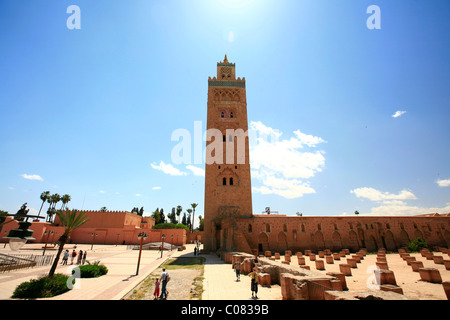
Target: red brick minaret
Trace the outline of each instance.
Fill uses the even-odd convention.
[[[205,249],[214,251],[224,247],[225,236],[221,227],[222,219],[252,217],[252,204],[248,130],[247,107],[246,99],[245,78],[236,78],[234,63],[230,63],[225,55],[224,61],[217,64],[217,77],[208,79],[207,128],[205,179],[204,245]]]

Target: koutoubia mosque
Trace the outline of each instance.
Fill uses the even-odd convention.
[[[415,216],[365,216],[293,216],[264,214],[254,215],[252,207],[251,180],[248,136],[243,138],[230,134],[240,131],[247,132],[248,127],[245,77],[236,77],[236,64],[229,62],[226,55],[224,61],[217,63],[217,76],[208,79],[207,129],[219,129],[223,135],[222,157],[218,157],[208,148],[214,141],[207,142],[205,177],[205,219],[203,241],[205,249],[212,251],[221,250],[253,253],[297,251],[330,249],[337,252],[345,247],[355,252],[361,248],[373,251],[383,248],[392,251],[407,246],[412,239],[420,238],[426,241],[430,247],[450,247],[450,214],[427,213]],[[245,150],[245,155],[240,158],[246,161],[239,161],[239,152]],[[239,146],[240,140],[245,146]],[[232,153],[227,158],[227,152]]]
[[[450,214],[426,213],[414,216],[292,216],[278,214],[253,214],[252,202],[249,139],[244,133],[248,130],[246,91],[246,78],[236,77],[236,64],[229,62],[225,54],[224,61],[217,63],[217,76],[208,78],[207,128],[220,133],[206,143],[204,218],[204,231],[191,233],[181,229],[168,229],[162,230],[152,229],[155,223],[152,218],[139,216],[130,212],[120,211],[86,211],[90,221],[72,232],[70,241],[74,243],[119,244],[139,244],[138,234],[145,231],[148,236],[144,243],[161,242],[163,233],[166,242],[175,245],[182,245],[198,239],[202,242],[205,250],[210,252],[225,251],[258,254],[266,251],[279,252],[290,250],[294,252],[309,250],[316,251],[328,249],[336,252],[346,248],[355,252],[363,248],[369,251],[375,251],[381,248],[393,251],[408,245],[411,240],[418,238],[425,240],[430,247],[450,247]],[[31,228],[36,243],[56,242],[64,230],[57,218],[53,223],[33,221]],[[17,222],[12,222],[4,225],[1,231],[0,242],[8,242],[5,238],[11,229],[17,228]]]

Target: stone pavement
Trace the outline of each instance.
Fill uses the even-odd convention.
[[[87,250],[87,259],[91,262],[100,260],[109,270],[107,275],[92,279],[79,279],[74,289],[62,295],[47,300],[119,300],[132,290],[165,261],[170,257],[186,257],[193,256],[194,245],[188,244],[185,251],[166,251],[162,259],[160,251],[148,250],[142,251],[139,273],[136,277],[136,272],[139,250],[127,250],[125,246],[103,245],[94,245],[94,250],[90,250],[91,245],[78,245],[76,250]],[[235,273],[230,264],[225,264],[216,254],[202,254],[206,259],[203,284],[204,290],[202,300],[251,300],[250,280],[248,276],[242,274],[240,282],[236,281]],[[0,273],[0,299],[10,299],[15,288],[21,283],[48,273],[51,266],[46,266],[8,272]],[[267,289],[259,286],[258,299],[263,300],[281,300],[280,286],[273,286]],[[38,244],[28,244],[25,249],[35,248],[35,250],[20,250],[19,254],[31,254],[38,255],[42,253]],[[57,273],[71,274],[71,265],[63,266],[58,263]],[[8,247],[0,246],[0,253],[11,253]],[[45,254],[56,254],[56,250],[47,250]],[[71,253],[73,245],[65,246]]]

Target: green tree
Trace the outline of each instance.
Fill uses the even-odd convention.
[[[176,214],[178,218],[178,223],[180,220],[180,215],[183,209],[182,206],[178,205],[176,209]]]
[[[193,210],[192,220],[192,224],[191,233],[194,230],[195,220],[194,221],[195,213],[195,209],[198,205],[198,203],[192,203],[191,206]]]
[[[50,191],[45,191],[41,193],[40,198],[42,201],[42,202],[38,215],[39,218],[40,216],[40,214],[44,204],[50,197]]]
[[[200,215],[198,216],[199,220],[199,225],[198,229],[199,231],[203,231],[204,229],[204,220],[202,216]]]
[[[161,217],[160,212],[158,207],[152,214],[151,216],[155,221],[155,225],[161,223]]]
[[[191,218],[192,208],[191,210],[190,208],[186,210],[188,213],[186,224],[191,232],[192,232],[192,222]]]
[[[58,240],[59,244],[59,248],[56,256],[54,260],[48,276],[50,278],[52,278],[55,272],[57,266],[59,262],[60,255],[64,248],[64,246],[67,242],[69,238],[71,232],[85,223],[89,220],[87,216],[84,212],[76,210],[68,210],[63,211],[57,211],[56,214],[59,218],[61,223],[61,226],[64,227],[64,232]]]
[[[166,223],[166,219],[164,214],[164,210],[162,207],[160,210],[160,223]]]
[[[357,211],[353,212],[356,214],[354,215],[359,215],[359,212]]]
[[[52,223],[53,217],[56,213],[56,209],[55,208],[57,203],[61,200],[61,196],[57,193],[54,194],[46,201],[50,203],[49,208],[47,212],[47,221]]]
[[[182,221],[181,223],[185,225],[187,225],[186,214],[184,211]]]
[[[102,212],[106,212],[107,211],[107,207],[106,206],[102,206],[104,207],[101,207],[100,211]]]
[[[67,208],[67,203],[71,201],[71,196],[67,194],[64,194],[61,198],[62,203],[61,210],[63,210]]]

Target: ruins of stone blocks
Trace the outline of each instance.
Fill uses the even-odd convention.
[[[411,256],[408,256],[407,258],[406,256],[404,260],[407,262],[407,265],[411,265],[412,260],[413,261],[416,261],[416,258]]]
[[[448,301],[449,299],[450,301],[450,281],[444,281],[446,282],[442,282],[442,285],[446,295]]]
[[[271,287],[271,279],[270,274],[266,273],[259,273],[258,276],[258,281],[261,286],[266,287]]]
[[[443,260],[443,256],[438,256],[434,255],[433,258],[434,263],[437,264],[444,264]]]
[[[316,260],[315,261],[315,265],[317,270],[325,270],[324,261],[319,259],[318,259]]]
[[[330,255],[326,255],[325,257],[327,265],[328,264],[333,264],[334,262],[334,260],[332,256]]]
[[[411,265],[413,273],[414,272],[419,272],[420,267],[421,268],[424,268],[423,262],[421,261],[411,261],[410,265]]]
[[[280,253],[277,252],[274,254],[275,258],[276,259],[280,259]]]
[[[332,256],[334,260],[340,260],[341,257],[339,253],[333,253]]]
[[[446,270],[450,270],[450,260],[445,260],[444,258],[443,262]]]
[[[298,264],[301,265],[305,265],[306,264],[305,259],[305,257],[300,257],[296,258],[298,259]]]
[[[272,255],[271,251],[265,251],[265,257],[271,257]]]
[[[439,270],[434,268],[419,268],[419,273],[422,281],[425,281],[433,283],[442,283],[442,279]]]
[[[357,268],[357,263],[356,259],[352,258],[347,258],[347,264],[352,268]]]
[[[380,285],[380,290],[383,291],[387,291],[394,292],[399,294],[403,294],[403,289],[400,287],[395,285],[387,284],[382,284],[384,285]]]
[[[388,284],[393,285],[397,285],[393,271],[381,269],[376,269],[374,270],[377,281],[381,285]]]
[[[316,259],[316,255],[314,253],[310,253],[309,255],[310,261],[315,261]]]
[[[376,266],[380,269],[389,270],[389,268],[387,262],[376,262]]]
[[[346,276],[350,276],[352,275],[351,268],[349,264],[339,264],[339,266],[340,272]]]
[[[347,283],[346,284],[345,274],[341,272],[327,272],[326,274],[336,278],[341,282],[341,287],[343,289],[338,291],[347,290],[348,290]]]

